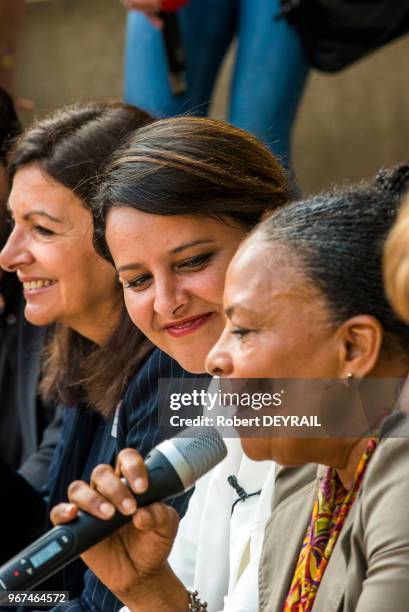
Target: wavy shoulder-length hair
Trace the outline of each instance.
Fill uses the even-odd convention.
[[[102,102],[65,108],[38,122],[24,131],[15,144],[10,154],[8,168],[11,181],[19,169],[33,163],[39,164],[44,171],[55,180],[72,191],[82,202],[85,208],[90,209],[90,204],[95,195],[105,164],[114,152],[131,133],[154,120],[151,116],[138,108],[119,102]],[[50,401],[72,404],[86,403],[106,416],[112,413],[121,398],[129,380],[136,370],[146,350],[147,342],[142,334],[132,323],[124,307],[120,287],[118,283],[118,306],[122,310],[118,326],[104,346],[98,346],[68,327],[57,324],[50,330],[49,339],[45,348],[42,371],[41,391],[44,398]]]

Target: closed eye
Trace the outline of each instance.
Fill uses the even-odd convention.
[[[240,339],[242,339],[247,335],[253,331],[253,330],[242,328],[236,328],[232,330],[231,329],[231,333]]]
[[[205,253],[200,255],[187,259],[177,265],[178,269],[195,269],[202,268],[210,262],[214,255],[214,253]]]
[[[195,271],[200,270],[206,267],[213,257],[215,253],[207,253],[186,259],[178,263],[175,267],[177,271],[184,272]],[[140,290],[146,289],[153,278],[151,274],[144,274],[128,281],[120,281],[125,289]]]
[[[152,276],[150,275],[145,274],[129,281],[121,281],[125,289],[128,289],[141,290],[146,288],[147,284],[152,278]]]
[[[55,232],[51,230],[40,225],[34,225],[33,228],[36,233],[44,237],[49,237],[55,235]]]

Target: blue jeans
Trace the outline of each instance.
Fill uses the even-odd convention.
[[[223,59],[234,36],[237,35],[238,44],[237,55],[231,82],[228,116],[228,122],[249,131],[264,141],[286,166],[290,165],[290,144],[291,130],[308,72],[309,67],[296,32],[282,19],[275,21],[274,17],[278,11],[278,0],[191,0],[179,13],[188,66],[187,72],[188,92],[181,96],[173,97],[168,84],[166,59],[161,32],[152,27],[143,14],[132,11],[128,17],[125,59],[125,101],[141,107],[158,116],[175,116],[183,113],[199,115],[206,115],[216,77]]]

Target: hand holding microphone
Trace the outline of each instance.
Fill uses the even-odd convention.
[[[91,485],[78,481],[71,484],[68,498],[77,505],[61,504],[52,511],[52,521],[60,524],[48,532],[0,568],[0,604],[2,591],[30,590],[85,552],[83,559],[103,582],[126,603],[130,593],[134,594],[132,603],[140,599],[144,605],[147,599],[156,606],[162,601],[159,597],[176,598],[176,609],[180,609],[181,599],[184,607],[187,592],[170,569],[166,562],[177,531],[178,519],[176,512],[158,502],[180,494],[192,487],[196,480],[209,471],[226,456],[227,450],[221,436],[215,429],[191,427],[170,440],[163,441],[149,453],[144,462],[136,451],[129,449],[120,452],[115,472],[110,466],[100,466],[94,470]],[[157,592],[152,590],[152,584],[156,585]],[[128,480],[121,481],[121,474]]]
[[[101,465],[94,469],[90,484],[80,481],[73,483],[68,490],[69,504],[62,503],[54,507],[51,513],[51,520],[55,526],[71,522],[77,515],[79,509],[104,520],[111,518],[116,511],[128,516],[132,516],[132,520],[120,532],[116,532],[81,555],[82,559],[94,573],[122,602],[126,598],[125,594],[138,589],[147,579],[161,571],[165,566],[177,532],[179,520],[176,510],[164,504],[155,503],[147,507],[137,509],[137,505],[130,489],[136,494],[143,494],[149,485],[146,468],[142,458],[135,450],[125,449],[119,453],[115,472],[110,465]],[[129,483],[129,487],[125,485],[121,476]]]

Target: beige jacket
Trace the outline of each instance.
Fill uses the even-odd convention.
[[[313,608],[313,612],[409,612],[409,438],[387,438],[380,442],[366,472],[359,496],[349,514],[324,574]],[[267,523],[259,572],[260,612],[280,612],[291,582],[299,552],[311,514],[318,484],[318,478],[297,490],[293,485],[294,473],[282,471],[282,483],[277,482],[271,517]]]

